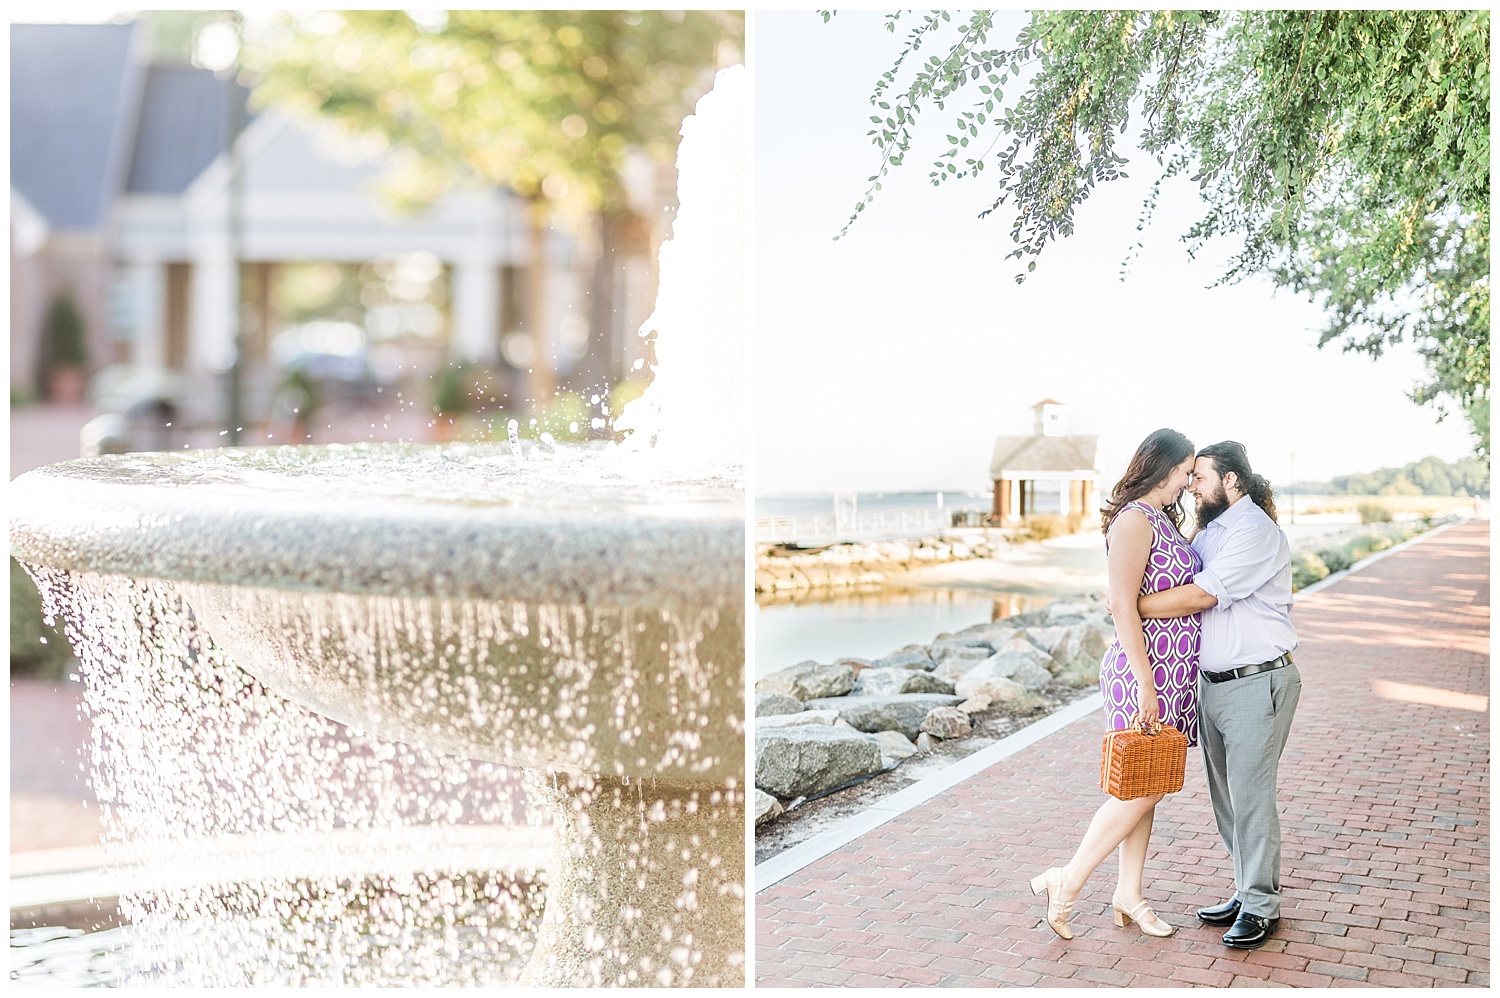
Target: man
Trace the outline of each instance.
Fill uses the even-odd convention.
[[[1205,566],[1192,583],[1140,598],[1141,617],[1170,619],[1202,610],[1199,697],[1200,738],[1217,827],[1233,861],[1236,891],[1227,902],[1197,911],[1205,924],[1230,926],[1222,941],[1229,947],[1251,949],[1261,946],[1278,927],[1280,914],[1280,829],[1276,800],[1277,769],[1300,695],[1300,675],[1289,654],[1298,646],[1290,616],[1291,590],[1290,546],[1277,523],[1272,489],[1265,478],[1252,473],[1243,445],[1229,440],[1198,451],[1189,490],[1195,495],[1199,531],[1192,541]]]

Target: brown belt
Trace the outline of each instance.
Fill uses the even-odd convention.
[[[1293,664],[1290,654],[1286,653],[1270,661],[1261,664],[1244,666],[1228,670],[1218,671],[1202,670],[1201,674],[1212,683],[1220,683],[1281,668],[1287,665]]]

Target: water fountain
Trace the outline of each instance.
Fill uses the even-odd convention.
[[[493,764],[527,767],[530,798],[552,815],[545,904],[523,985],[744,985],[744,522],[740,366],[743,346],[743,68],[723,71],[682,131],[679,214],[662,259],[656,382],[632,411],[627,447],[527,449],[525,443],[284,447],[88,459],[37,470],[11,484],[11,548],[38,580],[50,610],[65,617],[88,680],[88,703],[105,732],[100,777],[123,825],[155,829],[140,849],[163,876],[195,857],[218,864],[212,842],[292,838],[304,869],[279,871],[283,886],[213,884],[135,902],[141,920],[230,922],[240,912],[239,943],[217,936],[209,954],[177,955],[172,983],[275,983],[253,966],[266,925],[292,926],[316,966],[299,965],[294,983],[372,983],[382,976],[348,971],[346,947],[380,937],[378,961],[396,977],[409,972],[413,907],[444,912],[435,954],[462,960],[467,939],[490,931],[469,909],[502,891],[491,870],[405,873],[408,896],[358,885],[352,871],[310,862],[318,849],[336,858],[356,841],[400,831],[425,811],[466,808],[435,793],[356,806],[324,800],[329,765],[378,772],[396,751],[418,753],[441,783],[460,785]],[[278,757],[293,732],[322,746],[319,760]],[[513,876],[506,901],[522,923],[535,899]],[[467,983],[507,982],[505,973],[463,972]],[[719,355],[670,367],[711,343]],[[506,811],[503,793],[476,810]],[[175,795],[170,815],[155,805],[162,794]],[[213,771],[190,772],[195,755]]]

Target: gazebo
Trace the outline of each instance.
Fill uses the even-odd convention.
[[[1002,525],[1014,524],[1035,513],[1056,513],[1062,515],[1088,511],[1099,475],[1095,467],[1098,439],[1097,435],[1071,435],[1067,433],[1066,405],[1047,398],[1033,406],[1036,416],[1034,434],[1027,436],[998,436],[993,450],[990,473],[993,484],[992,520]]]

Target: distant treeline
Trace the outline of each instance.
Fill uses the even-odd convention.
[[[1325,495],[1463,496],[1485,495],[1489,493],[1489,466],[1487,461],[1471,457],[1450,464],[1437,457],[1428,457],[1400,468],[1383,468],[1373,472],[1337,476],[1326,482],[1297,482],[1292,490],[1298,494]]]

